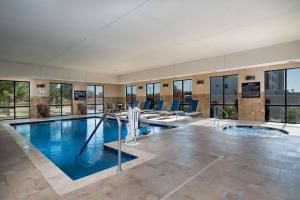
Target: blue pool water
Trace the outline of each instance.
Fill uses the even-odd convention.
[[[116,141],[118,137],[117,128],[117,122],[114,120],[107,120],[107,123],[102,123],[88,145],[84,152],[77,158],[76,156],[87,139],[94,129],[100,118],[94,117],[92,118],[88,118],[64,120],[22,124],[15,124],[14,127],[20,134],[30,141],[32,145],[45,155],[49,159],[66,174],[72,179],[75,180],[100,171],[117,165],[117,151],[108,148],[103,145],[105,143]],[[169,127],[150,125],[140,129],[139,132],[159,132]],[[122,156],[122,163],[137,158],[131,155],[123,153]],[[126,123],[122,123],[122,138],[124,139],[127,134],[127,128]]]

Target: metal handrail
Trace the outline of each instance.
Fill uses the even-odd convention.
[[[97,130],[101,124],[106,118],[108,116],[115,117],[118,123],[118,167],[117,172],[121,172],[122,171],[121,164],[122,160],[121,162],[121,122],[119,116],[115,115],[117,114],[109,113],[104,113],[101,119],[96,126],[92,133],[87,140],[77,156],[80,156],[88,144],[91,139],[95,134]]]
[[[230,118],[229,117],[229,114],[223,109],[221,108],[217,108],[219,109],[226,115],[226,119]]]
[[[223,109],[216,106],[215,105],[214,118],[214,126],[215,124],[215,120],[217,119],[216,116],[217,110],[219,109],[226,115],[226,119],[230,118],[229,117],[229,114]],[[219,120],[218,118],[218,126],[219,124],[220,118]]]

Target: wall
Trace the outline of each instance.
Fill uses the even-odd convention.
[[[73,91],[72,96],[75,90],[86,90],[86,86],[89,84],[104,85],[104,108],[107,110],[108,102],[113,103],[124,103],[125,101],[124,95],[122,92],[122,85],[116,84],[106,84],[91,82],[81,82],[67,81],[63,81],[44,79],[21,78],[19,77],[1,77],[0,75],[0,80],[7,80],[26,81],[30,81],[30,118],[37,118],[37,105],[42,104],[47,106],[48,110],[50,109],[49,104],[50,106],[50,92],[49,90],[50,82],[57,83],[71,83],[73,87]],[[79,115],[78,108],[78,104],[81,103],[86,105],[86,101],[75,101],[73,96],[73,115]],[[38,84],[45,84],[44,93],[40,94],[36,91],[38,90],[36,86]]]
[[[116,75],[105,74],[97,72],[84,71],[84,67],[82,71],[78,70],[61,68],[56,67],[44,66],[35,65],[23,63],[17,63],[4,61],[0,60],[0,75],[8,77],[14,77],[38,79],[60,80],[73,81],[73,82],[77,81],[84,82],[99,82],[100,79],[102,83],[110,83],[114,84],[118,83],[118,76]]]
[[[230,53],[223,55],[217,55],[213,57],[199,59],[194,61],[182,63],[178,63],[167,66],[156,66],[159,67],[143,71],[139,71],[134,73],[118,75],[106,74],[98,72],[86,71],[83,65],[82,70],[69,69],[50,66],[46,66],[34,65],[26,63],[17,63],[0,60],[0,76],[23,77],[37,79],[66,80],[66,81],[97,82],[115,84],[123,84],[127,83],[162,79],[195,75],[200,74],[206,74],[215,71],[233,70],[239,68],[259,67],[267,65],[271,65],[283,63],[286,63],[291,60],[300,62],[300,40],[288,42],[270,46],[253,49]],[[99,66],[99,70],[101,70],[101,66]]]
[[[118,84],[103,84],[104,86],[104,97],[105,95],[104,102],[104,108],[106,109],[112,106],[113,103],[118,104],[116,103],[121,103],[125,104],[126,100],[125,101],[125,96],[124,91],[122,85]]]
[[[176,78],[163,79],[154,81],[144,81],[142,82],[130,83],[138,86],[136,87],[143,86],[143,89],[137,89],[137,97],[140,101],[140,107],[145,100],[146,92],[146,83],[161,82],[161,99],[165,99],[165,109],[170,109],[172,100],[173,90],[173,81],[175,80],[192,79],[193,84],[192,88],[193,92],[193,98],[200,100],[200,106],[198,107],[198,111],[202,112],[204,118],[210,117],[210,77],[216,76],[236,74],[238,75],[238,98],[239,120],[256,121],[265,121],[265,104],[264,99],[265,95],[264,88],[265,88],[264,81],[264,72],[269,70],[291,68],[296,67],[300,67],[300,62],[296,63],[281,64],[259,67],[234,70],[195,75]],[[260,98],[242,98],[241,95],[242,90],[241,85],[245,82],[260,82],[261,91]],[[255,80],[246,81],[246,77],[247,75],[255,76]],[[197,80],[204,80],[204,84],[197,85]],[[162,88],[163,84],[168,84],[168,87],[163,87]]]
[[[161,99],[165,99],[165,109],[170,109],[172,100],[173,90],[173,80],[190,79],[194,80],[192,88],[193,92],[193,98],[200,100],[200,107],[197,109],[203,113],[203,117],[208,118],[210,114],[210,77],[223,75],[238,74],[238,86],[239,120],[257,121],[264,121],[265,116],[264,87],[264,71],[278,69],[300,67],[300,62],[298,63],[293,63],[274,65],[253,68],[249,68],[233,70],[188,76],[164,79],[153,81],[147,81],[131,83],[137,85],[137,97],[140,101],[140,105],[141,107],[146,98],[146,83],[161,82]],[[49,82],[64,82],[73,84],[73,90],[85,90],[87,84],[100,84],[104,86],[104,106],[106,110],[109,104],[114,103],[125,103],[125,85],[113,84],[107,84],[83,82],[65,81],[60,81],[45,79],[35,79],[15,77],[0,77],[0,80],[15,80],[30,81],[31,88],[30,92],[31,96],[31,102],[30,117],[33,118],[37,117],[37,112],[36,108],[38,104],[45,104],[49,109]],[[260,82],[261,86],[261,94],[260,98],[241,98],[241,87],[242,83],[247,82],[244,78],[248,75],[254,75],[256,78],[255,82]],[[73,114],[77,116],[78,112],[77,107],[79,103],[87,104],[85,101],[73,101]],[[37,94],[36,84],[46,84],[44,94]],[[204,84],[196,85],[197,80],[204,80]],[[168,87],[163,87],[163,84],[168,84]],[[139,85],[143,87],[142,89],[138,89]]]
[[[169,109],[171,105],[173,92],[172,84],[174,80],[189,79],[193,79],[193,98],[200,100],[199,111],[203,112],[203,117],[209,117],[210,113],[210,97],[209,93],[210,89],[210,77],[221,75],[238,74],[239,78],[238,98],[239,104],[239,120],[264,121],[265,112],[264,93],[264,70],[294,67],[299,67],[300,63],[281,64],[287,63],[291,60],[300,62],[300,40],[270,46],[231,53],[184,63],[180,63],[153,69],[122,75],[110,75],[82,70],[73,70],[49,66],[42,66],[23,63],[15,63],[4,61],[0,61],[0,79],[23,80],[31,81],[31,105],[30,116],[34,118],[38,115],[36,108],[38,104],[45,104],[49,109],[49,82],[63,82],[61,80],[73,84],[73,90],[85,90],[87,83],[96,83],[104,85],[104,108],[107,109],[113,103],[125,103],[125,87],[117,84],[132,83],[137,85],[137,97],[141,104],[146,100],[146,88],[145,84],[148,82],[161,82],[161,99],[165,99],[165,109]],[[245,80],[245,75],[256,75],[256,81],[261,82],[261,98],[249,99],[241,98],[241,85]],[[44,94],[37,94],[36,84],[44,83],[46,86]],[[80,103],[86,104],[86,101],[73,101],[73,114],[78,114],[77,106]],[[204,85],[199,85],[195,84],[197,80],[204,80]],[[168,84],[168,87],[162,87],[163,84]],[[143,86],[143,89],[138,89],[139,86]]]
[[[197,60],[189,62],[175,64],[171,65],[143,71],[122,75],[119,78],[119,82],[126,83],[142,81],[153,80],[157,80],[167,78],[179,77],[210,73],[214,71],[218,71],[231,70],[239,68],[260,67],[267,65],[271,65],[283,63],[286,63],[291,60],[300,61],[300,40],[259,48],[223,55],[207,58]]]

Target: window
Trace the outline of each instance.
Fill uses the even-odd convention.
[[[192,80],[175,80],[177,81],[173,81],[173,100],[180,100],[181,103],[180,108],[182,110],[186,112],[189,110],[190,101],[192,100]]]
[[[72,114],[72,84],[62,83],[50,83],[50,116],[73,115]]]
[[[127,104],[131,105],[134,100],[135,102],[136,98],[136,91],[137,93],[136,88],[136,86],[134,85],[129,85],[131,86],[126,86],[126,100]]]
[[[87,85],[87,113],[90,114],[94,114],[103,112],[104,106],[104,87],[100,85]]]
[[[0,120],[10,119],[14,119],[29,118],[30,104],[30,83],[26,81],[13,81],[1,80],[0,83]]]
[[[146,99],[150,101],[151,102],[150,107],[150,109],[156,108],[155,107],[160,99],[160,83],[148,83],[146,86]]]
[[[280,122],[295,123],[300,123],[300,86],[298,81],[300,74],[300,68],[295,68],[293,69],[288,69],[269,71],[265,71],[265,95],[266,113],[265,117],[266,121]]]
[[[238,119],[238,98],[237,94],[238,90],[238,76],[236,75],[229,75],[227,76],[223,76],[211,77],[210,80],[210,97],[211,117],[214,117],[214,114],[216,107],[222,109],[228,114],[228,118],[233,119]],[[226,114],[223,112],[216,112],[218,118],[224,118]]]

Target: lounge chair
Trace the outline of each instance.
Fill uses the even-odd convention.
[[[177,112],[179,110],[180,104],[180,100],[173,100],[171,108],[169,112]]]
[[[164,100],[159,100],[159,103],[158,101],[156,108],[155,106],[155,111],[162,111],[164,104]]]
[[[158,113],[161,111],[162,111],[164,104],[164,100],[159,100],[159,101],[156,106],[154,110],[146,109],[143,110],[143,112],[148,113],[153,113],[151,114]],[[150,105],[149,103],[149,108],[150,106]],[[148,102],[150,103],[152,102]]]
[[[132,100],[131,107],[133,108],[138,107],[139,101],[140,100],[134,100],[133,102]]]
[[[201,117],[202,113],[197,111],[199,102],[198,100],[191,100],[190,103],[189,110],[186,114],[185,112],[185,116],[188,116],[195,117],[200,115]]]
[[[150,108],[151,101],[147,100],[144,102],[144,105],[143,110],[149,110]]]
[[[163,111],[162,110],[161,115],[175,115],[179,113],[184,113],[183,111],[179,111],[180,104],[180,100],[173,100],[171,107],[169,111]]]
[[[159,100],[159,101],[156,106],[154,110],[144,110],[142,113],[142,118],[148,119],[155,118],[160,116],[160,112],[162,111],[164,104],[164,100]]]

